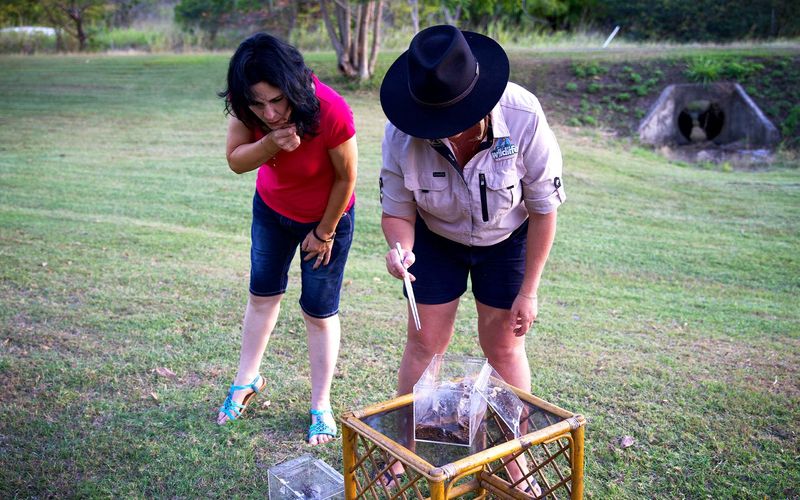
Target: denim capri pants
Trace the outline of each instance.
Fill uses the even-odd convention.
[[[298,247],[312,229],[317,226],[319,222],[305,223],[297,222],[278,213],[266,205],[256,191],[253,200],[253,217],[251,229],[251,266],[249,290],[253,295],[265,297],[283,294],[287,290],[289,268]],[[345,265],[352,242],[355,210],[352,206],[339,220],[329,263],[313,269],[316,258],[306,261],[302,260],[308,253],[301,250],[301,280],[302,285],[299,303],[303,311],[311,317],[325,318],[338,314],[340,294]]]

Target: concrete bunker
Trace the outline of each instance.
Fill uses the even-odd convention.
[[[773,147],[781,140],[779,132],[738,83],[722,82],[710,84],[677,84],[667,86],[663,91],[639,126],[639,137],[643,142],[657,146],[668,158],[686,161],[709,161],[718,163],[727,161],[736,164],[747,164],[767,162],[771,159]]]

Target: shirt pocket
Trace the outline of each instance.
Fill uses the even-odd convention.
[[[404,175],[404,184],[407,189],[412,192],[416,203],[420,209],[443,221],[452,222],[458,220],[458,201],[450,185],[449,175],[444,176],[438,175],[434,176],[433,172],[411,172]]]
[[[495,221],[503,218],[512,209],[521,203],[521,185],[513,159],[499,162],[479,176],[479,183],[481,203],[481,214],[483,222]]]

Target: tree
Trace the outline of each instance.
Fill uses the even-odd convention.
[[[108,25],[115,27],[129,27],[132,23],[135,9],[143,3],[143,0],[109,0],[111,11],[109,16]]]
[[[419,20],[419,4],[418,0],[409,0],[411,18],[412,20],[413,33],[418,33],[420,25]]]
[[[78,51],[85,51],[88,46],[89,36],[87,28],[92,22],[101,19],[108,10],[108,3],[104,0],[40,0],[45,17],[54,28],[62,30],[78,41]],[[59,41],[59,48],[63,48],[63,44]]]
[[[79,51],[84,51],[88,47],[89,37],[88,26],[97,21],[101,21],[111,7],[108,0],[3,0],[0,10],[0,23],[21,25],[26,24],[46,24],[56,29],[58,50],[64,50],[66,46],[61,33],[66,33],[76,39]]]
[[[451,25],[458,26],[460,21],[464,1],[460,0],[452,1],[445,0],[441,2],[442,13],[444,14],[445,23]]]
[[[571,13],[571,9],[577,10],[583,4],[594,0],[439,0],[446,24],[461,25],[483,31],[487,30],[493,22],[519,27],[528,24],[555,27],[559,18]]]
[[[299,17],[306,17],[319,3],[315,0],[236,0],[237,17],[231,22],[240,32],[265,31],[289,41]]]
[[[236,6],[234,0],[181,0],[176,6],[174,11],[175,15],[175,20],[185,29],[189,30],[197,28],[205,32],[209,35],[209,45],[213,44],[219,30],[227,24],[235,10]]]
[[[796,0],[729,0],[722,2],[711,0],[606,0],[601,4],[602,10],[596,16],[608,26],[621,24],[627,38],[644,40],[669,40],[683,42],[695,41],[706,42],[731,41],[743,39],[766,39],[777,36],[788,37],[797,36],[800,32],[800,3]]]
[[[0,26],[21,26],[38,24],[43,18],[44,13],[40,5],[32,0],[5,0],[0,3]]]
[[[351,2],[347,0],[333,0],[333,16],[330,11],[331,0],[320,0],[321,14],[328,33],[337,56],[339,70],[348,77],[361,80],[366,80],[373,74],[380,46],[380,31],[383,5],[381,0],[363,0],[356,2]],[[372,32],[371,49],[369,42],[370,28]]]

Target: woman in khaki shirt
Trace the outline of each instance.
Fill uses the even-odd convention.
[[[409,314],[407,340],[399,372],[398,394],[409,393],[434,355],[444,353],[453,334],[457,306],[470,278],[477,309],[479,341],[485,356],[506,382],[530,392],[531,374],[525,350],[525,335],[538,315],[537,290],[556,231],[557,208],[564,200],[561,152],[535,95],[508,81],[510,63],[501,46],[488,37],[443,25],[422,30],[388,71],[381,87],[381,104],[389,120],[384,137],[381,177],[382,227],[390,249],[386,255],[387,271],[399,280],[409,273],[419,313],[420,332]],[[535,493],[540,490],[533,479],[524,479],[516,487]],[[511,473],[517,481],[524,475],[518,470]]]

